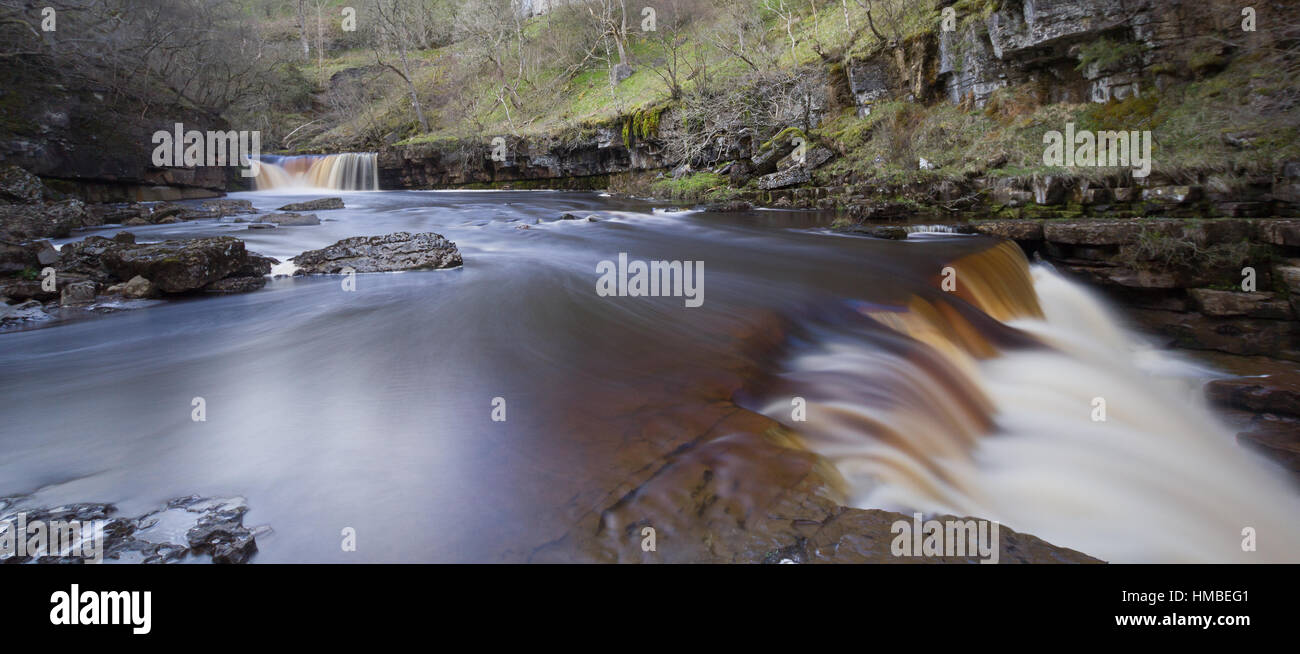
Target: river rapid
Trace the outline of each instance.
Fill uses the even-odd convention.
[[[305,191],[234,193],[263,210],[327,195],[343,197],[347,209],[318,212],[321,225],[252,230],[230,219],[130,228],[140,242],[214,235],[236,235],[253,251],[282,260],[350,236],[435,231],[458,244],[465,266],[451,270],[358,275],[350,292],[337,276],[277,277],[257,293],[163,301],[38,329],[0,334],[0,391],[6,404],[0,430],[0,494],[32,493],[32,503],[114,502],[125,515],[140,515],[179,495],[243,496],[251,507],[244,524],[270,526],[254,562],[448,562],[640,560],[638,527],[654,523],[682,559],[708,559],[693,482],[659,473],[706,443],[723,443],[702,464],[742,511],[762,512],[771,488],[790,489],[789,461],[824,461],[835,500],[856,507],[976,516],[1111,561],[1300,561],[1297,488],[1276,466],[1243,449],[1200,399],[1198,383],[1211,372],[1143,343],[1101,300],[1046,268],[1027,264],[1015,246],[982,236],[915,234],[902,242],[842,235],[824,228],[829,217],[807,212],[706,213],[593,194],[538,191]],[[683,297],[608,297],[597,294],[598,266],[624,253],[629,260],[703,262],[703,305],[690,307]],[[781,443],[790,456],[754,456],[753,439]],[[1258,530],[1260,552],[1241,552],[1242,528]],[[345,528],[356,530],[356,552],[339,547]],[[190,419],[195,397],[205,399],[206,421]],[[85,230],[61,243],[124,228]],[[1096,420],[1096,398],[1105,399],[1106,420]],[[628,507],[656,506],[650,518]]]

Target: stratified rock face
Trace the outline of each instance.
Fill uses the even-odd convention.
[[[403,270],[448,268],[462,265],[462,258],[454,243],[435,233],[410,234],[405,231],[381,236],[348,238],[322,249],[305,252],[291,259],[298,267],[297,274],[325,274],[338,273],[349,267],[357,272],[382,272]]]
[[[138,275],[152,281],[162,292],[175,293],[198,289],[232,274],[245,263],[247,256],[243,242],[232,237],[224,236],[178,241],[172,241],[129,247],[110,248],[102,255],[102,265],[118,279],[130,279]]]
[[[341,198],[335,197],[330,198],[322,198],[305,202],[288,204],[279,208],[280,211],[296,212],[301,211],[314,211],[340,209],[344,209],[344,204]]]

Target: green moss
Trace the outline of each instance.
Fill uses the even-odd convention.
[[[730,186],[728,178],[722,175],[706,172],[686,174],[678,178],[665,178],[654,182],[651,186],[651,191],[657,196],[664,197],[679,201],[692,202],[702,201],[711,202],[727,201],[741,196],[744,192]]]
[[[637,142],[652,139],[658,135],[662,113],[670,107],[671,103],[663,103],[643,110],[639,109],[629,115],[623,116],[621,132],[624,145],[630,149]]]
[[[760,150],[767,150],[773,147],[775,143],[787,141],[795,137],[803,138],[805,142],[809,142],[807,135],[800,129],[796,127],[788,127],[779,132],[769,140],[760,145]]]

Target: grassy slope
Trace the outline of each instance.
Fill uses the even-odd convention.
[[[1258,108],[1260,94],[1295,84],[1278,73],[1239,58],[1225,70],[1158,91],[1145,84],[1143,97],[1101,105],[1040,105],[1031,89],[1000,89],[985,109],[965,110],[944,102],[929,106],[899,101],[881,103],[869,118],[858,118],[851,109],[830,117],[812,134],[842,151],[842,156],[818,172],[814,181],[830,183],[848,172],[868,170],[885,182],[927,181],[975,174],[1018,175],[1066,172],[1042,166],[1042,133],[1073,121],[1080,129],[1151,129],[1155,135],[1154,169],[1176,177],[1188,171],[1264,172],[1280,159],[1300,157],[1297,129]],[[336,125],[315,140],[315,147],[353,148],[372,147],[375,132],[396,133],[402,142],[415,143],[497,134],[546,135],[611,122],[620,116],[664,103],[668,98],[667,88],[647,64],[637,63],[635,74],[612,88],[603,62],[593,62],[566,81],[557,66],[540,66],[520,90],[524,105],[509,112],[493,99],[494,80],[487,74],[465,76],[466,45],[457,43],[443,48],[414,53],[416,83],[429,108],[431,131],[420,134],[402,84],[390,73],[388,94],[353,119]],[[841,3],[820,2],[815,18],[806,4],[803,16],[790,27],[799,44],[791,53],[784,20],[758,5],[770,41],[784,67],[820,61],[813,44],[838,52],[848,36]],[[309,79],[324,80],[341,70],[375,63],[369,50],[329,52],[322,68],[313,61],[302,68]],[[935,29],[939,14],[933,0],[910,2],[896,33],[906,39]],[[702,50],[715,80],[722,82],[743,72],[741,64],[707,44]],[[648,62],[662,56],[658,43],[633,34],[630,46],[633,62]],[[997,7],[997,0],[961,0],[956,6],[964,20],[977,20]],[[553,28],[551,16],[541,16],[526,23],[527,39],[546,39]],[[1255,149],[1237,150],[1224,142],[1223,133],[1258,134]],[[868,30],[850,48],[856,56],[878,52],[881,45]],[[296,39],[293,16],[286,14],[269,26],[282,39]],[[720,179],[685,182],[682,194],[695,194],[699,187],[719,197]],[[467,84],[458,101],[444,104],[448,84]],[[857,3],[849,3],[850,20],[855,27],[866,18]],[[941,166],[937,171],[916,170],[920,156]],[[1100,177],[1117,171],[1098,169],[1069,171]],[[695,24],[694,42],[710,24]],[[988,171],[989,162],[1003,162]]]

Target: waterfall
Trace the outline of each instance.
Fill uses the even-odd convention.
[[[327,155],[296,155],[292,156],[262,155],[259,173],[256,180],[258,190],[262,190],[301,187],[341,190],[379,190],[376,153],[343,153]]]
[[[1279,466],[1242,447],[1206,404],[1199,388],[1206,371],[1139,341],[1098,297],[1044,267],[1030,267],[1014,246],[1005,245],[955,262],[959,290],[913,297],[904,307],[852,304],[841,315],[802,325],[779,375],[760,395],[758,409],[775,420],[787,419],[792,395],[807,399],[806,421],[789,423],[812,449],[837,466],[847,503],[860,507],[995,519],[1012,528],[1114,562],[1297,562],[1300,558],[1300,504],[1294,483]],[[1258,552],[1243,552],[1241,545],[1246,527],[1258,533]],[[1105,400],[1105,416],[1097,414],[1097,399]]]

